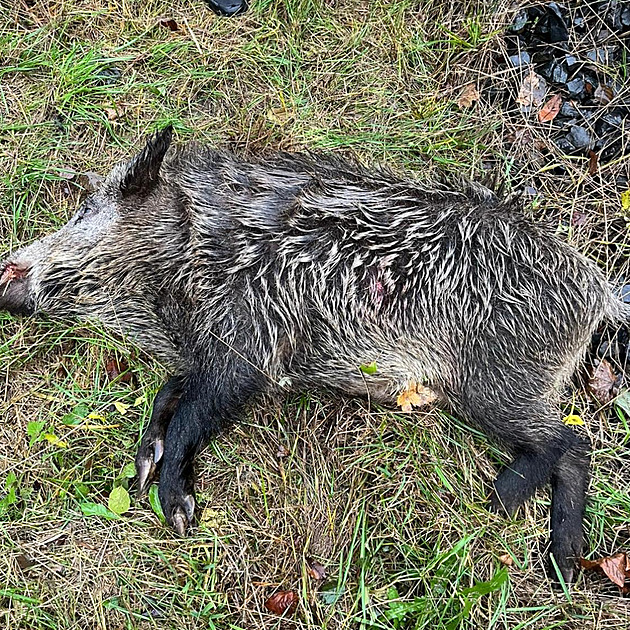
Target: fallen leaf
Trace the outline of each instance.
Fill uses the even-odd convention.
[[[475,84],[471,83],[464,87],[459,97],[457,102],[460,107],[465,108],[470,108],[474,102],[479,101],[480,97],[480,94]]]
[[[127,490],[122,486],[117,486],[112,490],[108,499],[108,507],[114,514],[121,515],[130,509],[130,498]]]
[[[592,561],[581,558],[580,565],[587,570],[600,570],[615,584],[624,590],[625,581],[630,578],[630,560],[626,553],[621,552],[611,556],[605,557]]]
[[[267,116],[268,120],[275,124],[282,126],[291,121],[295,118],[295,114],[292,110],[282,107],[277,108],[272,108],[267,111]]]
[[[499,560],[503,565],[507,566],[511,566],[515,563],[511,555],[507,553],[506,553],[499,556]]]
[[[93,502],[85,502],[80,505],[82,513],[86,516],[98,516],[106,518],[112,520],[121,518],[117,514],[113,512],[104,506]]]
[[[373,363],[367,364],[362,364],[359,369],[364,373],[369,375],[373,374],[377,372],[377,365],[376,361],[371,362]]]
[[[630,190],[628,190],[623,192],[620,196],[621,204],[623,210],[630,210]]]
[[[224,511],[211,508],[205,508],[202,512],[201,516],[199,520],[200,525],[202,525],[210,529],[218,529],[225,523],[226,519],[226,514]]]
[[[564,425],[565,424],[571,426],[582,426],[585,424],[584,422],[579,415],[570,414],[563,418]]]
[[[16,557],[16,561],[20,569],[23,571],[27,570],[32,567],[35,566],[35,562],[27,555],[22,553]]]
[[[596,101],[603,105],[609,104],[613,97],[613,91],[611,87],[599,85],[595,90],[593,96]]]
[[[562,97],[558,94],[551,97],[544,105],[538,113],[538,120],[541,122],[550,122],[556,117],[560,110],[562,105]]]
[[[276,453],[276,457],[281,458],[279,459],[286,457],[290,455],[290,451],[283,445],[279,445]]]
[[[130,383],[133,377],[132,373],[130,372],[128,363],[123,359],[118,359],[115,357],[111,356],[106,360],[105,370],[109,381],[120,380],[119,382]]]
[[[397,398],[397,405],[400,406],[403,412],[408,412],[412,411],[413,407],[423,407],[432,403],[437,399],[437,395],[429,388],[415,382],[411,381],[407,389],[402,392]]]
[[[519,90],[516,102],[522,106],[522,109],[529,111],[529,107],[538,107],[543,104],[547,90],[546,82],[544,78],[531,70],[529,74],[524,78]]]
[[[584,225],[587,223],[588,217],[586,213],[576,210],[571,214],[571,225],[576,227]]]
[[[61,448],[67,448],[68,446],[67,442],[63,441],[53,434],[45,434],[43,437],[52,445]]]
[[[604,359],[599,362],[593,371],[588,383],[588,389],[602,405],[611,401],[616,396],[617,377],[610,363]]]
[[[630,390],[624,390],[615,400],[615,405],[623,411],[626,415],[630,417]]]
[[[164,27],[169,29],[172,32],[177,31],[179,30],[179,26],[177,22],[173,19],[172,18],[168,19],[160,20],[160,25]]]
[[[324,580],[327,576],[327,572],[325,567],[318,562],[314,560],[308,560],[306,567],[307,574],[314,580]]]
[[[298,594],[294,591],[279,591],[266,600],[264,606],[271,612],[278,615],[292,615],[297,608],[298,600]]]
[[[116,400],[113,404],[116,409],[121,415],[125,415],[130,406],[130,405],[122,403]]]
[[[111,107],[106,107],[105,106],[104,111],[106,113],[108,121],[114,121],[118,119],[119,117],[118,111],[115,108]]]
[[[598,158],[599,158],[598,154],[591,150],[589,150],[589,175],[596,175],[598,168]]]
[[[332,605],[336,603],[344,595],[345,591],[345,586],[340,585],[336,582],[330,582],[322,586],[319,591],[319,596],[323,603],[328,605]]]

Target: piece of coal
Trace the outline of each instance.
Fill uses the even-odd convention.
[[[599,48],[599,49],[588,51],[586,54],[587,58],[594,63],[604,64],[605,65],[609,63],[609,57],[608,50],[604,48]]]
[[[581,149],[586,148],[590,145],[591,141],[591,135],[585,128],[578,125],[571,126],[567,139],[576,149]]]
[[[514,20],[511,26],[510,25],[510,30],[514,32],[518,32],[522,31],[527,24],[529,20],[529,15],[527,9],[523,9],[516,15]]]
[[[556,63],[553,69],[552,74],[551,80],[557,83],[561,83],[562,84],[566,83],[568,75],[567,69],[561,64]]]
[[[528,65],[531,61],[530,55],[527,51],[523,51],[519,54],[509,56],[510,61],[514,67],[519,67],[524,65]]]
[[[584,90],[585,86],[585,82],[583,78],[578,76],[571,80],[566,83],[566,87],[570,95],[575,96],[580,95]]]
[[[547,5],[549,11],[547,15],[548,43],[557,43],[564,42],[569,40],[569,32],[561,11],[559,7],[555,2],[552,2]]]
[[[562,105],[560,112],[560,115],[569,118],[577,118],[580,113],[578,109],[573,105],[571,101],[565,100]]]

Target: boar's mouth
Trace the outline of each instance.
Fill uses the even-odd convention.
[[[21,264],[12,262],[5,262],[0,268],[0,309],[19,314],[27,314],[32,313],[33,309],[29,303],[29,287],[28,276],[30,268]]]
[[[20,280],[26,277],[29,270],[28,268],[14,263],[5,263],[2,269],[2,273],[0,277],[0,286],[7,285],[7,286],[14,280]]]

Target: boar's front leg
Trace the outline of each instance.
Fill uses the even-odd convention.
[[[135,462],[138,480],[138,495],[142,496],[152,480],[163,455],[166,435],[169,424],[175,413],[185,382],[184,377],[176,376],[170,378],[157,394],[154,400],[150,422],[142,438],[136,457]]]
[[[166,520],[180,535],[184,535],[193,518],[195,505],[194,494],[193,459],[212,437],[238,417],[253,394],[261,391],[263,384],[259,374],[250,366],[227,360],[227,365],[215,365],[214,369],[198,372],[189,376],[175,413],[167,429],[159,487],[159,498]]]

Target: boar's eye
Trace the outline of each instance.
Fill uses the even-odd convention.
[[[95,206],[86,201],[81,206],[78,210],[75,215],[75,223],[79,222],[85,218],[97,213],[97,210]]]

